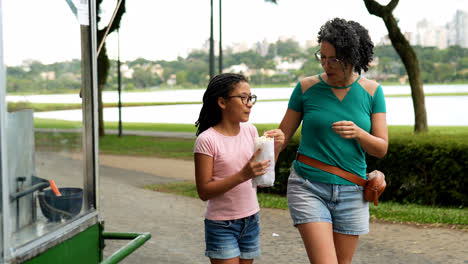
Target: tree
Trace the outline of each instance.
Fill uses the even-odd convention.
[[[106,33],[110,34],[119,28],[122,17],[125,12],[125,0],[121,0],[116,3],[120,3],[120,5],[111,24],[101,29],[97,29],[97,42],[99,46],[103,40],[105,44],[103,44],[97,59],[98,80],[98,101],[99,123],[99,136],[105,136],[104,128],[103,109],[102,92],[106,83],[109,71],[110,64],[106,49],[105,41]],[[103,0],[97,0],[96,3],[97,16],[96,19],[97,25],[100,21],[100,6]]]
[[[301,58],[303,55],[300,47],[299,42],[296,41],[292,39],[288,39],[284,41],[278,40],[276,43],[276,52],[278,56],[291,58],[295,60]]]
[[[415,52],[399,28],[396,20],[392,13],[400,0],[392,0],[385,6],[381,5],[374,0],[364,0],[365,5],[369,13],[382,18],[387,28],[392,45],[402,60],[408,74],[411,90],[411,94],[413,102],[413,106],[415,115],[415,125],[414,130],[416,133],[427,132],[428,128],[427,123],[427,118],[423,88],[418,58]]]

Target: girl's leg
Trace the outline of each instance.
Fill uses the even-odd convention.
[[[358,235],[348,235],[334,232],[333,235],[334,241],[334,245],[336,250],[336,254],[338,259],[338,263],[341,264],[350,264],[352,260],[352,258],[356,249],[359,237]]]
[[[301,235],[310,263],[327,263],[334,264],[338,263],[335,249],[333,232],[331,224],[326,222],[310,222],[312,223],[298,224],[297,227]]]

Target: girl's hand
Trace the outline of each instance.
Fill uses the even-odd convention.
[[[267,172],[267,169],[270,165],[270,160],[260,161],[262,162],[256,162],[255,160],[261,151],[261,149],[258,149],[252,156],[245,166],[242,168],[241,172],[241,176],[244,182],[252,178],[263,175]]]
[[[271,138],[274,138],[275,152],[277,154],[280,152],[285,141],[285,136],[282,130],[280,129],[274,129],[265,132],[264,135]]]
[[[350,139],[355,138],[359,138],[361,135],[363,131],[361,128],[354,124],[354,122],[350,121],[341,121],[333,123],[332,128],[333,129],[335,133],[339,134],[342,138]]]

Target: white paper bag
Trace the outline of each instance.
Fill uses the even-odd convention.
[[[268,171],[263,175],[256,177],[252,179],[252,184],[254,188],[258,186],[265,187],[269,187],[274,185],[275,177],[275,169],[274,171],[275,165],[274,138],[270,138],[264,136],[255,138],[254,153],[260,148],[262,149],[258,156],[256,157],[255,161],[259,162],[260,161],[270,160],[270,165],[267,169]]]

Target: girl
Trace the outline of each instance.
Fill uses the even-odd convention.
[[[227,73],[216,76],[211,80],[203,97],[203,105],[196,125],[198,128],[194,151],[196,184],[199,197],[204,201],[208,201],[205,217],[205,234],[206,248],[205,255],[210,258],[211,263],[253,263],[253,259],[260,255],[259,226],[259,207],[256,194],[256,189],[252,187],[251,179],[266,173],[270,163],[269,159],[259,162],[254,161],[260,150],[254,153],[254,140],[259,134],[253,125],[247,123],[253,105],[256,101],[256,96],[251,94],[247,79],[242,75]],[[280,130],[276,129],[265,133],[274,138],[280,148],[284,140],[284,135]]]

